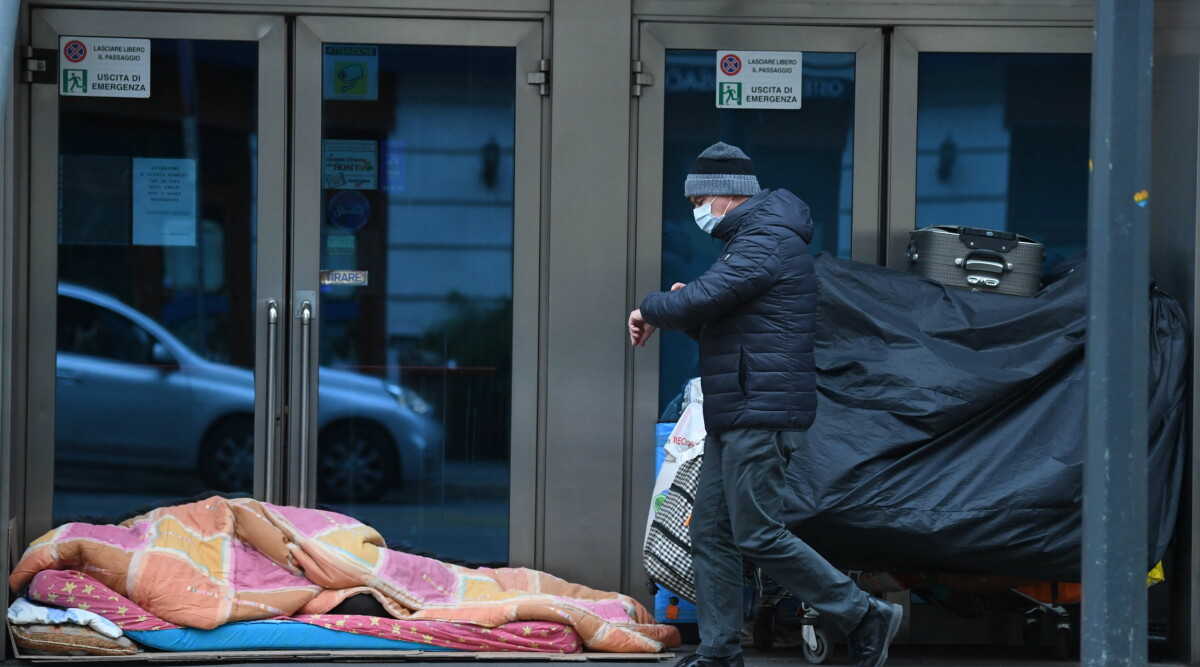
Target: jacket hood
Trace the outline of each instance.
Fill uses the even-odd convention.
[[[809,206],[795,195],[786,189],[764,189],[726,215],[714,229],[712,235],[726,242],[744,227],[761,225],[781,227],[789,230],[799,236],[806,243],[812,243],[813,229]]]

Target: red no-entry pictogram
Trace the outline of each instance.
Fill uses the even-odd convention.
[[[63,49],[64,56],[70,63],[77,63],[83,60],[87,54],[87,47],[80,41],[76,40],[72,40],[65,45]]]
[[[739,73],[742,67],[742,63],[739,57],[734,54],[727,54],[722,60],[720,64],[720,68],[724,74],[732,76]]]

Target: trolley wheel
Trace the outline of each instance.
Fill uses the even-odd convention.
[[[811,648],[806,642],[802,644],[804,658],[811,664],[822,664],[830,657],[832,642],[826,630],[817,628],[819,629],[815,629],[816,645],[815,649]]]
[[[772,606],[762,606],[755,617],[753,629],[753,643],[755,648],[762,651],[769,651],[773,649],[776,625],[776,608]]]
[[[1072,657],[1072,653],[1074,641],[1074,634],[1070,628],[1059,627],[1055,630],[1054,643],[1054,647],[1055,657],[1060,660],[1068,660]]]

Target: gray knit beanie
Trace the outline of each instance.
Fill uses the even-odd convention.
[[[722,142],[718,142],[703,151],[692,166],[685,180],[685,196],[722,195],[742,195],[751,196],[757,194],[761,189],[755,175],[753,164],[747,155],[737,147]]]

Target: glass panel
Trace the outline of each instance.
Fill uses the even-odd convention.
[[[323,199],[321,269],[318,497],[321,502],[370,523],[391,543],[407,545],[439,556],[479,562],[507,561],[512,340],[515,54],[514,48],[326,44],[323,115]]]
[[[132,511],[213,490],[248,493],[252,489],[254,384],[254,281],[257,44],[246,42],[154,39],[151,43],[151,98],[59,97],[59,142],[60,150],[55,477],[54,522],[86,517],[112,521]]]
[[[1017,232],[1046,244],[1046,269],[1086,248],[1090,110],[1091,56],[1087,54],[1024,54],[922,53],[919,62],[916,226],[959,225]]]
[[[853,167],[853,126],[855,102],[855,55],[851,53],[803,53],[803,104],[800,110],[718,109],[715,104],[716,50],[668,50],[666,58],[664,132],[663,221],[661,289],[667,290],[675,282],[688,282],[709,268],[723,245],[700,230],[694,222],[692,207],[683,194],[683,180],[700,151],[719,140],[741,147],[752,160],[760,183],[765,188],[787,188],[809,204],[815,228],[810,250],[850,258]],[[660,412],[675,398],[686,380],[699,374],[697,344],[681,332],[663,331],[660,362]]]

